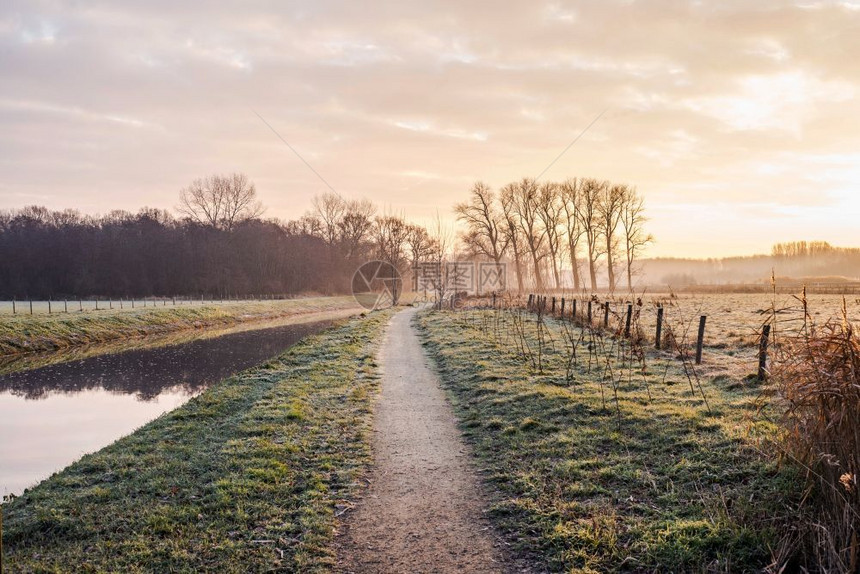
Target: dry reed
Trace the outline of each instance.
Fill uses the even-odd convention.
[[[805,471],[807,481],[806,509],[800,520],[805,523],[794,526],[801,543],[794,548],[805,567],[825,572],[860,573],[859,539],[860,531],[860,491],[857,475],[860,470],[860,341],[844,312],[842,320],[831,320],[819,328],[810,324],[801,334],[781,340],[779,358],[773,368],[773,375],[779,397],[785,402],[782,420],[782,451]]]

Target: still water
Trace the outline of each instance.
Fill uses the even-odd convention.
[[[179,406],[217,381],[272,358],[305,336],[318,332],[330,325],[330,321],[284,324],[271,323],[217,331],[201,331],[153,341],[142,340],[134,343],[135,348],[105,347],[106,354],[99,354],[100,348],[88,349],[86,358],[70,360],[43,356],[28,359],[36,368],[11,372],[7,364],[0,378],[0,492],[17,494],[87,453],[100,449],[162,414]],[[10,368],[27,368],[25,363]]]

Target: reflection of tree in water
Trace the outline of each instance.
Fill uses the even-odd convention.
[[[121,394],[134,394],[139,400],[150,401],[167,391],[193,394],[230,375],[258,364],[276,355],[303,337],[326,327],[331,322],[318,322],[247,331],[160,348],[135,350],[103,355],[0,376],[0,392],[6,392],[29,399],[43,399],[54,393],[72,394],[88,390],[99,389]]]

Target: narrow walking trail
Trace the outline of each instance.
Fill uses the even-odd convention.
[[[370,487],[359,504],[347,517],[339,543],[339,569],[343,572],[368,573],[445,573],[450,572],[488,573],[504,571],[490,525],[482,513],[483,503],[478,480],[469,464],[469,455],[458,431],[453,413],[440,387],[437,376],[429,367],[412,322],[416,310],[410,309],[394,315],[381,350],[382,390],[376,409],[374,445],[375,468],[370,478]]]

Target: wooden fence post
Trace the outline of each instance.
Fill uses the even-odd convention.
[[[589,326],[593,325],[592,324],[592,319],[593,315],[592,310],[592,302],[590,299],[588,302],[587,314],[587,318]]]
[[[13,315],[17,314],[16,313],[16,302],[14,298],[12,300],[12,305]]]
[[[49,297],[48,304],[48,309],[49,315],[52,314],[52,302],[50,298]]]
[[[608,328],[609,324],[610,302],[606,300],[605,304],[604,313],[604,328]]]
[[[696,358],[695,360],[696,364],[701,364],[702,357],[703,341],[705,329],[706,320],[706,316],[702,315],[700,318],[697,341],[696,352]]]
[[[555,313],[556,303],[556,298],[554,295],[551,300],[551,314],[553,314]]]
[[[767,370],[767,361],[769,337],[771,328],[771,324],[765,324],[763,328],[760,341],[759,351],[758,374],[758,381],[765,381],[768,375]]]
[[[65,300],[64,301],[64,312],[67,313],[68,313],[68,303],[67,299]]]
[[[632,313],[633,305],[628,303],[627,310],[625,326],[625,337],[628,338],[630,337]]]
[[[560,315],[563,319],[564,316],[565,306],[565,298],[561,298],[560,309]]]
[[[576,320],[577,302],[575,298],[571,300],[571,316],[573,320]]]
[[[661,349],[662,333],[662,328],[664,313],[664,309],[662,305],[659,305],[657,309],[657,319],[655,341],[655,349]]]
[[[30,315],[33,315],[33,305],[32,300],[29,300],[29,303]]]

